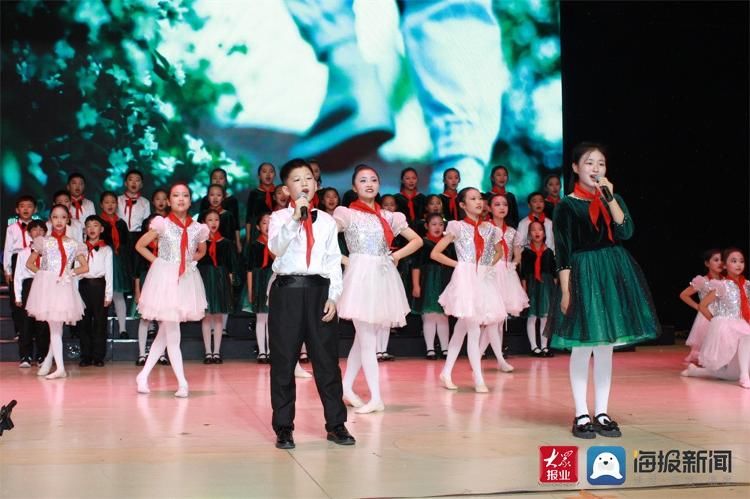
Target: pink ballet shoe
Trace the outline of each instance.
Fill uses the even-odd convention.
[[[294,375],[297,378],[306,379],[313,378],[312,374],[308,372],[300,366],[299,365],[295,368]]]
[[[143,379],[140,375],[136,377],[137,388],[137,392],[143,394],[149,394],[150,392],[147,379]]]
[[[63,369],[58,369],[55,371],[45,376],[45,379],[50,380],[63,378],[67,377],[67,372]]]
[[[745,389],[750,389],[750,377],[739,378],[739,386],[740,386]]]
[[[481,384],[475,385],[474,389],[476,393],[489,393],[489,391],[488,387],[484,384],[483,383]]]
[[[502,359],[498,361],[498,366],[500,370],[501,371],[507,373],[513,372],[514,371],[514,367],[508,363],[503,359]]]
[[[442,383],[443,387],[449,390],[458,390],[458,386],[453,383],[450,376],[447,376],[441,373],[439,378]]]
[[[345,393],[343,396],[343,400],[345,404],[350,406],[354,408],[360,408],[364,406],[364,403],[359,396],[352,392],[353,393]]]
[[[381,412],[385,409],[383,401],[372,401],[372,400],[361,407],[354,410],[355,413],[360,414],[364,414],[376,412]]]
[[[182,398],[187,398],[189,394],[188,385],[186,384],[184,385],[180,385],[177,390],[174,394],[175,397]]]
[[[42,363],[40,367],[37,372],[37,376],[47,376],[50,372],[52,365],[52,360],[50,359],[48,363],[46,359]]]

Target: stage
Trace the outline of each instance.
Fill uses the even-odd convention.
[[[413,358],[380,364],[386,412],[366,415],[349,414],[348,428],[357,439],[355,447],[340,447],[326,441],[320,405],[313,380],[299,380],[294,451],[276,450],[270,425],[269,366],[242,361],[207,366],[193,361],[186,366],[190,398],[174,399],[176,386],[170,366],[157,366],[151,379],[151,395],[137,395],[134,379],[138,369],[132,363],[114,362],[102,368],[68,365],[69,378],[51,382],[35,376],[36,368],[20,370],[15,362],[0,363],[0,398],[4,404],[12,398],[19,400],[12,417],[17,427],[0,437],[0,497],[415,497],[535,492],[544,497],[746,497],[750,465],[750,392],[735,383],[679,377],[684,346],[650,347],[615,354],[610,413],[624,430],[622,439],[577,440],[569,433],[573,413],[567,373],[568,356],[562,354],[550,359],[510,357],[515,373],[501,374],[490,357],[483,362],[490,394],[474,394],[467,359],[460,358],[453,376],[461,390],[452,393],[437,384],[442,363]],[[731,473],[633,473],[633,451],[731,450]],[[586,448],[596,445],[621,445],[629,457],[624,485],[590,492],[586,472]],[[578,485],[539,485],[539,445],[577,445],[579,449]],[[361,375],[355,388],[367,395]]]

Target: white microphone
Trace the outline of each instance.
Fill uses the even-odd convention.
[[[604,197],[607,202],[611,202],[614,198],[611,192],[607,186],[600,186],[600,189]],[[594,177],[595,181],[598,185],[602,176],[598,175]]]
[[[308,216],[308,208],[305,206],[301,207],[300,208],[300,221],[303,222],[307,220]],[[304,192],[300,192],[300,193],[297,199],[298,200],[302,199],[306,197]]]

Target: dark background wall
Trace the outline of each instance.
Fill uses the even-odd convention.
[[[570,172],[570,152],[574,144],[585,139],[603,142],[609,147],[608,176],[630,207],[636,226],[636,234],[626,245],[647,274],[662,323],[675,325],[678,329],[689,328],[695,313],[679,301],[678,294],[703,267],[700,256],[703,250],[712,247],[740,246],[747,256],[750,224],[748,130],[748,44],[748,2],[701,2],[562,2],[560,10],[563,90],[565,167]]]

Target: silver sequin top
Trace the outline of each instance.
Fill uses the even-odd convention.
[[[157,216],[150,222],[150,229],[154,230],[159,233],[158,248],[158,258],[165,260],[171,263],[175,263],[179,264],[181,259],[180,250],[180,245],[182,234],[182,229],[167,218]],[[187,227],[188,237],[188,244],[185,259],[186,265],[191,264],[193,254],[196,252],[198,244],[206,241],[209,235],[209,228],[204,224],[193,222]]]
[[[32,249],[42,256],[40,265],[41,270],[59,273],[62,262],[62,256],[56,239],[51,236],[41,236],[34,239]],[[63,246],[65,250],[66,258],[66,267],[71,268],[73,262],[78,255],[87,255],[86,246],[67,236],[63,240]]]
[[[336,208],[333,215],[339,225],[343,230],[349,254],[363,254],[375,256],[385,256],[389,251],[386,245],[383,229],[379,219],[374,215],[340,206]],[[404,229],[409,228],[404,213],[381,210],[382,215],[391,227],[394,237],[398,236]]]
[[[710,281],[709,286],[711,289],[716,291],[716,299],[713,304],[715,312],[713,312],[713,316],[728,317],[726,318],[742,319],[741,315],[740,290],[736,283],[729,279],[724,280],[714,280]],[[745,281],[745,294],[750,297],[750,281]]]
[[[476,263],[476,251],[474,243],[474,227],[463,221],[454,221],[449,222],[445,232],[454,235],[454,245],[459,262],[470,263]],[[494,245],[500,241],[501,231],[496,227],[489,223],[484,222],[479,226],[479,232],[485,242],[484,249],[479,262],[480,265],[490,266],[495,255],[495,250]]]
[[[513,245],[516,233],[516,231],[513,227],[507,226],[506,230],[503,236],[502,229],[498,227],[498,229],[502,237],[505,241],[508,247],[508,253],[502,256],[502,261],[511,261],[513,257],[513,251],[514,247]]]
[[[702,301],[708,294],[712,289],[710,285],[709,285],[711,281],[704,276],[698,275],[691,280],[690,285],[692,287],[698,292],[699,301]],[[711,313],[715,315],[715,306],[716,302],[714,302],[710,304],[709,303],[708,308]]]

